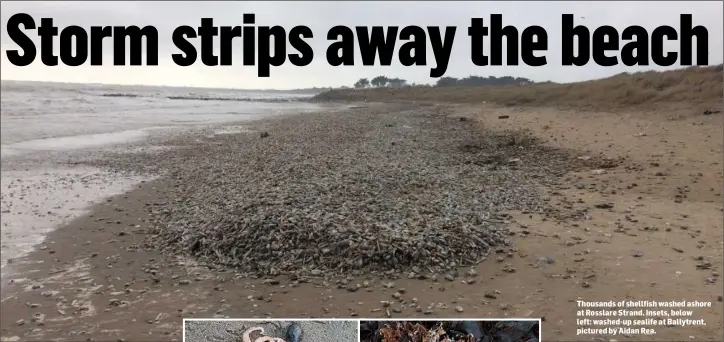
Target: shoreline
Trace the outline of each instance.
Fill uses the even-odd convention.
[[[712,300],[714,308],[695,312],[709,323],[700,339],[716,340],[721,330],[714,319],[722,316],[721,289],[704,281],[704,271],[692,271],[697,261],[690,258],[703,255],[713,271],[721,269],[721,230],[721,197],[693,193],[681,204],[657,196],[659,177],[649,182],[630,175],[625,163],[611,169],[602,177],[592,176],[589,169],[562,175],[562,184],[539,190],[556,206],[574,212],[601,202],[615,201],[614,209],[585,211],[592,218],[582,221],[532,213],[513,213],[508,226],[516,245],[501,255],[494,254],[475,268],[477,275],[464,279],[430,281],[398,277],[390,287],[390,280],[382,277],[355,277],[347,283],[370,283],[353,291],[337,277],[309,277],[303,282],[279,278],[249,277],[196,260],[146,248],[145,236],[151,226],[148,208],[161,207],[179,184],[174,180],[166,178],[140,183],[133,190],[92,206],[89,213],[48,234],[43,248],[32,252],[19,267],[28,280],[2,284],[19,293],[3,298],[2,338],[75,340],[80,339],[181,340],[181,317],[469,317],[545,317],[541,332],[552,339],[575,338],[575,305],[565,306],[579,298],[604,300],[620,295],[623,288],[636,299],[681,299],[678,293],[687,288],[689,300]],[[491,107],[384,105],[367,103],[361,108],[324,114],[311,114],[303,120],[325,120],[337,115],[353,119],[355,115],[401,120],[424,110],[442,112],[456,122],[459,116],[473,118],[493,130],[520,129],[520,112]],[[560,134],[576,121],[561,113],[551,113],[553,132],[533,132],[539,136]],[[664,328],[656,338],[700,336],[702,329]],[[622,234],[610,225],[625,216],[639,220],[622,224],[637,229]],[[231,139],[235,147],[246,141],[232,133],[205,140],[215,142]],[[400,144],[404,144],[406,124],[394,122]],[[213,150],[189,137],[181,139],[203,152]],[[251,123],[262,130],[285,117]],[[548,143],[572,147],[563,135]],[[699,187],[718,175],[696,176]],[[377,136],[359,132],[360,142],[373,141]],[[513,119],[503,123],[495,118],[500,114],[512,114]],[[595,150],[602,142],[583,144],[574,144]],[[643,258],[630,256],[630,250],[643,250]],[[270,140],[285,134],[281,131],[271,131]],[[419,135],[427,139],[451,139],[449,135],[437,137]],[[116,166],[128,161],[120,159],[106,162]],[[635,189],[624,188],[633,181],[641,184]],[[585,136],[583,128],[569,136]],[[544,117],[539,116],[535,125],[542,127]],[[651,139],[656,125],[647,126]],[[661,230],[643,230],[649,224]],[[643,277],[641,271],[658,270]],[[402,301],[393,296],[403,291]],[[590,183],[581,190],[577,183]],[[640,190],[650,185],[651,192]],[[666,145],[676,147],[677,140]],[[379,301],[391,301],[388,307]]]
[[[130,130],[41,138],[4,144],[2,154],[3,166],[2,189],[3,237],[0,281],[4,281],[15,273],[8,261],[12,264],[34,250],[46,238],[47,234],[67,224],[77,217],[86,215],[89,207],[110,197],[130,191],[140,183],[154,179],[159,175],[135,172],[123,173],[103,167],[83,165],[89,161],[100,159],[108,153],[129,154],[140,153],[151,154],[180,146],[168,146],[165,142],[175,137],[192,136],[199,139],[210,138],[220,134],[236,134],[251,122],[290,115],[304,115],[309,109],[298,109],[283,108],[273,112],[252,115],[229,122],[224,121],[193,125],[167,126],[151,126]],[[325,106],[318,106],[321,111]]]
[[[75,218],[88,214],[89,204],[97,203],[109,197],[126,192],[148,178],[142,177],[125,176],[99,169],[59,167],[51,169],[45,168],[41,170],[33,169],[26,171],[4,171],[2,186],[3,197],[8,196],[11,200],[3,201],[3,242],[2,273],[0,280],[6,281],[16,273],[13,269],[23,257],[30,253],[45,240],[48,233],[58,229]],[[11,198],[15,196],[22,202]]]

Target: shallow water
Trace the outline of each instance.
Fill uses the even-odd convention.
[[[79,85],[31,82],[2,81],[2,100],[0,104],[0,141],[10,155],[21,153],[24,147],[37,148],[65,146],[72,148],[108,144],[137,139],[146,129],[162,126],[182,126],[231,122],[258,119],[268,116],[317,109],[317,105],[301,102],[280,102],[305,97],[297,94],[253,92],[222,89],[197,89],[191,88]],[[200,100],[204,98],[215,98],[227,100]],[[60,141],[48,140],[60,138],[66,138]],[[179,97],[192,99],[170,99]],[[245,99],[240,101],[227,99]],[[258,101],[280,101],[276,102],[262,102]]]

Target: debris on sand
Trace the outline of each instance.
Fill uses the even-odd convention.
[[[264,327],[254,327],[250,328],[243,332],[243,336],[242,341],[245,342],[253,342],[257,341],[274,342],[287,342],[281,338],[273,337],[269,337],[264,335]],[[257,332],[262,336],[252,340],[251,337],[251,333]]]
[[[501,341],[510,342],[537,342],[539,334],[538,322],[532,321],[417,321],[361,321],[360,326],[360,337],[362,342],[497,342]]]
[[[436,108],[417,108],[390,115],[388,111],[370,109],[337,113],[319,113],[323,118],[301,115],[268,122],[257,130],[285,132],[270,143],[245,135],[215,136],[214,143],[187,149],[173,150],[160,158],[131,162],[115,156],[111,162],[124,165],[154,165],[168,174],[167,201],[148,206],[152,219],[148,246],[192,255],[212,265],[235,268],[242,275],[267,278],[282,275],[292,278],[375,275],[393,278],[411,273],[420,278],[479,263],[495,248],[505,248],[511,245],[506,227],[508,218],[503,212],[514,209],[547,214],[549,206],[539,198],[535,184],[551,182],[582,163],[568,152],[544,146],[526,132],[488,132],[477,122],[463,123]]]

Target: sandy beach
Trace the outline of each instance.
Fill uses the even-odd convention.
[[[722,264],[722,115],[694,115],[678,119],[637,111],[625,112],[567,111],[544,108],[501,107],[491,104],[399,103],[349,103],[353,108],[254,121],[240,131],[226,130],[226,134],[174,136],[159,144],[178,147],[151,153],[113,154],[85,162],[88,166],[161,175],[157,180],[140,182],[133,190],[97,204],[85,215],[50,233],[35,251],[15,263],[21,276],[3,283],[2,339],[11,340],[181,340],[181,318],[438,317],[491,317],[544,318],[541,329],[544,340],[566,341],[583,340],[576,334],[577,300],[694,300],[710,302],[712,306],[694,309],[691,318],[704,319],[707,326],[656,326],[656,335],[624,335],[617,340],[718,340],[722,332],[722,292],[719,274]],[[317,272],[312,269],[293,271],[293,262],[276,271],[223,266],[212,256],[193,257],[176,242],[162,243],[157,237],[160,217],[184,218],[190,205],[213,205],[221,213],[234,214],[234,196],[259,196],[273,205],[281,192],[294,190],[302,208],[325,210],[339,198],[347,201],[362,183],[376,190],[358,195],[385,204],[403,199],[453,213],[473,209],[446,206],[444,196],[455,196],[457,203],[475,203],[464,196],[480,196],[498,217],[487,218],[501,224],[500,239],[479,265],[451,270],[446,264],[437,275],[423,271],[380,272],[372,266],[366,272]],[[498,150],[503,161],[475,161],[489,152],[468,148],[473,137],[485,137]],[[397,189],[400,184],[418,184],[417,192],[390,194],[383,189]],[[336,196],[324,197],[318,186],[347,184],[346,190],[325,189]],[[541,141],[521,144],[523,129]],[[208,224],[208,212],[189,226]],[[485,179],[492,173],[501,175],[496,186]],[[582,339],[608,341],[611,337],[593,335]],[[188,229],[179,220],[171,228]]]
[[[42,1],[2,1],[0,100],[0,342],[150,341],[229,342],[615,342],[724,341],[724,30],[724,3],[707,1],[628,2],[400,1],[218,1],[170,1],[50,2]]]

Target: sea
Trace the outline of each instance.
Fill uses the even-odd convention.
[[[23,257],[35,248],[52,243],[44,240],[48,233],[86,212],[87,208],[105,198],[128,191],[146,178],[114,175],[103,170],[84,167],[70,167],[68,161],[90,152],[122,148],[141,143],[154,134],[171,134],[191,129],[235,123],[233,127],[243,127],[243,122],[281,115],[303,114],[321,109],[318,105],[301,100],[316,94],[312,92],[265,91],[179,87],[139,86],[8,81],[2,80],[0,84],[0,160],[2,164],[0,175],[1,190],[0,213],[0,256],[1,278],[23,276],[14,272]]]
[[[136,86],[6,81],[2,81],[0,91],[1,134],[2,158],[45,149],[60,149],[65,150],[111,144],[142,138],[151,129],[252,120],[276,114],[309,110],[316,108],[313,104],[295,101],[315,95],[311,93],[302,94],[289,92],[173,87]]]

